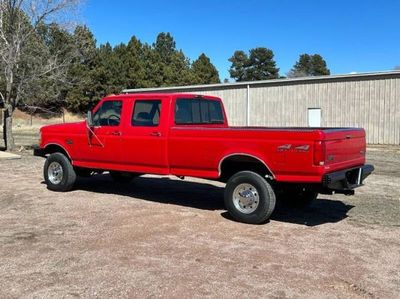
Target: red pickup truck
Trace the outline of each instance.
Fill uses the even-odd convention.
[[[305,205],[316,199],[318,193],[329,194],[335,193],[354,194],[354,188],[362,185],[364,179],[374,170],[373,166],[365,164],[366,146],[364,129],[355,128],[277,128],[255,127],[229,127],[221,99],[216,97],[185,94],[126,94],[104,97],[88,115],[87,120],[82,122],[47,126],[40,128],[40,147],[35,150],[35,155],[47,157],[44,167],[44,177],[49,189],[56,191],[67,191],[72,188],[77,176],[89,176],[93,173],[109,172],[112,179],[121,182],[128,182],[136,176],[144,174],[173,175],[180,177],[189,176],[221,181],[226,183],[224,199],[226,207],[234,219],[248,223],[261,223],[267,220],[274,211],[276,200],[285,200],[297,205]]]

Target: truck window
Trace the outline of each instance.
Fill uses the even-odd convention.
[[[131,122],[132,126],[158,126],[160,117],[161,107],[161,100],[136,100],[135,103]]]
[[[104,101],[97,111],[95,113],[93,117],[93,121],[95,126],[117,126],[121,123],[120,122],[122,107],[122,101],[118,101],[114,100],[115,101]]]
[[[222,111],[221,107],[221,103],[216,101],[208,101],[209,103],[209,121],[212,123],[224,123],[224,120]]]
[[[175,112],[175,123],[178,124],[224,124],[224,119],[221,104],[219,101],[212,100],[194,99],[177,99],[176,103]]]

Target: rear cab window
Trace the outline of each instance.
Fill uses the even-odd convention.
[[[221,102],[216,100],[205,99],[177,98],[175,106],[175,124],[180,125],[194,125],[217,124],[224,124],[225,122],[224,116],[222,108]]]
[[[161,100],[136,100],[134,105],[131,122],[131,126],[152,127],[156,127],[159,125],[161,112]]]

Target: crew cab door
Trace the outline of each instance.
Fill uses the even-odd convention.
[[[131,114],[130,123],[126,125],[123,132],[122,157],[124,164],[138,172],[149,173],[168,174],[167,147],[167,136],[168,100],[160,98],[153,99],[133,99],[130,103],[130,112]]]
[[[87,152],[87,156],[84,160],[91,162],[95,162],[112,164],[116,164],[120,162],[122,133],[122,114],[123,102],[120,100],[105,100],[95,112],[93,118],[94,125],[88,133],[88,144],[89,148]]]

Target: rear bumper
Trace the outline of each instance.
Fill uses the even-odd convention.
[[[367,164],[362,166],[343,170],[327,174],[323,176],[322,183],[324,189],[330,191],[334,191],[338,193],[350,194],[354,194],[354,189],[358,187],[363,185],[363,180],[367,177],[374,171],[374,166]]]
[[[43,149],[39,147],[34,147],[33,151],[33,155],[35,156],[46,157],[46,151]]]

